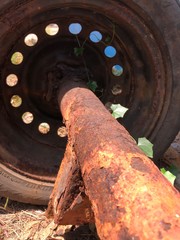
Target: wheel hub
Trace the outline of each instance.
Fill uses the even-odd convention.
[[[96,81],[98,87],[96,93],[102,100],[105,104],[109,102],[119,102],[119,98],[124,91],[122,90],[124,77],[122,75],[122,86],[116,82],[122,73],[122,53],[117,51],[115,47],[106,44],[105,48],[99,39],[99,35],[103,37],[99,31],[93,31],[87,36],[85,32],[81,37],[70,32],[63,37],[63,28],[60,35],[54,34],[48,39],[50,33],[52,33],[55,27],[59,28],[57,22],[46,26],[45,31],[45,36],[42,37],[35,33],[42,31],[42,26],[37,27],[24,37],[19,40],[9,57],[11,61],[10,69],[8,71],[7,77],[15,73],[18,80],[14,86],[9,86],[6,79],[6,84],[4,94],[5,101],[7,109],[12,118],[16,118],[16,122],[27,134],[32,135],[32,129],[29,128],[29,125],[36,125],[36,130],[33,134],[36,140],[57,147],[65,147],[64,142],[62,146],[57,134],[58,130],[63,126],[62,119],[57,102],[56,86],[63,76],[61,70],[61,66],[65,64],[72,67],[77,68],[81,67],[87,70],[86,77],[86,83]],[[77,56],[74,49],[80,49],[79,44],[84,44],[84,52],[82,56]],[[74,26],[71,31],[76,31],[76,25],[80,23],[73,23],[64,27],[64,34],[68,27]],[[52,133],[51,141],[43,135]],[[45,129],[39,132],[38,130],[42,123]],[[30,118],[29,122],[23,118],[26,116]],[[131,88],[127,83],[124,88]],[[24,52],[24,47],[27,50]],[[130,94],[129,91],[125,93]],[[9,96],[10,100],[6,98]],[[49,32],[47,33],[47,28]],[[126,79],[128,84],[128,79]]]

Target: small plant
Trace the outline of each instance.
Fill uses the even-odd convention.
[[[96,92],[96,91],[98,87],[97,82],[95,81],[89,80],[87,84],[88,87],[91,91]]]
[[[103,42],[106,46],[111,44],[113,42],[115,35],[116,31],[115,26],[116,25],[112,23],[113,32],[112,33],[112,37],[108,35],[105,40],[105,42]]]
[[[112,104],[111,107],[112,112],[112,116],[116,119],[121,118],[123,118],[125,114],[128,110],[128,108],[126,108],[119,104]]]
[[[88,39],[88,37],[84,40],[82,44],[81,44],[77,34],[75,35],[78,45],[79,46],[74,48],[74,52],[75,56],[83,56],[85,48],[84,47]],[[115,36],[116,31],[115,30],[115,24],[112,23],[112,36],[108,35],[105,39],[105,41],[99,39],[98,36],[97,37],[94,33],[94,38],[95,36],[97,40],[100,40],[98,41],[106,46],[110,46],[108,45],[112,44],[113,41]]]
[[[80,57],[78,56],[83,56],[85,48],[84,47],[85,44],[87,40],[86,38],[82,44],[81,44],[79,39],[78,36],[79,35],[75,35],[78,45],[79,46],[74,48],[74,52],[75,56]]]
[[[160,170],[161,172],[171,183],[173,186],[176,176],[169,171],[164,168],[161,168]]]
[[[86,73],[88,81],[87,84],[88,88],[94,92],[99,91],[99,92],[103,92],[103,90],[102,89],[98,90],[98,85],[96,81],[91,80],[89,75],[86,61],[84,57],[85,45],[88,39],[88,37],[81,43],[77,34],[75,35],[78,45],[78,47],[75,47],[74,50],[74,55],[77,57],[82,57],[83,63],[86,70]],[[110,45],[113,42],[115,34],[115,24],[112,23],[112,27],[113,31],[112,32],[112,36],[110,36],[108,35],[105,40],[105,41],[100,40],[100,42],[106,46]],[[94,36],[98,39],[99,41],[98,36]]]
[[[140,149],[145,153],[145,155],[151,158],[153,157],[153,145],[149,140],[144,137],[140,138],[138,138],[138,140],[137,144]],[[123,105],[117,104],[112,104],[111,107],[112,112],[112,116],[116,119],[121,118],[123,118],[125,114],[128,110],[128,108],[121,106]]]
[[[174,180],[175,182],[176,177],[179,173],[179,171],[175,166],[171,166],[166,168],[161,168],[160,170],[163,175],[170,181],[173,186],[174,184]]]
[[[77,56],[83,56],[84,50],[84,48],[82,47],[76,47],[75,49],[74,47],[74,52],[75,56],[79,57]]]
[[[137,144],[140,149],[145,153],[145,155],[151,158],[153,158],[153,145],[149,140],[144,137],[142,138],[138,138],[138,142]]]

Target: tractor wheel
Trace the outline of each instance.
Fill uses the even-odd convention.
[[[46,204],[50,195],[57,172],[64,153],[67,140],[67,134],[57,102],[57,82],[62,77],[59,69],[62,64],[74,67],[83,66],[87,72],[87,83],[108,109],[111,104],[121,104],[129,109],[124,118],[119,120],[136,140],[139,137],[147,137],[154,145],[154,159],[156,163],[173,140],[179,130],[180,116],[180,110],[179,106],[180,100],[180,49],[179,45],[180,33],[180,14],[179,1],[173,0],[169,1],[165,0],[155,1],[137,0],[42,0],[5,0],[0,4],[0,44],[1,48],[0,61],[0,196],[6,196],[19,201],[38,204]]]

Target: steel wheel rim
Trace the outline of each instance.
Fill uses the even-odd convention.
[[[93,10],[93,5],[84,5],[82,10],[79,6],[71,8],[67,17],[66,7],[64,10],[62,3],[61,10],[51,10],[50,19],[46,22],[42,21],[43,15],[39,15],[35,18],[34,25],[27,29],[23,28],[23,34],[21,33],[13,47],[13,50],[9,51],[8,58],[4,65],[4,70],[2,74],[1,88],[8,90],[3,92],[3,100],[6,110],[10,107],[11,97],[20,93],[12,93],[12,87],[7,86],[5,79],[10,74],[19,74],[20,71],[22,76],[26,76],[29,74],[28,69],[26,75],[23,71],[23,63],[27,61],[28,54],[33,54],[33,52],[40,42],[46,45],[44,41],[49,41],[56,42],[62,41],[63,36],[71,36],[66,39],[75,39],[75,37],[69,32],[68,28],[71,23],[79,23],[83,26],[84,32],[79,34],[81,40],[84,41],[89,35],[94,30],[101,32],[104,40],[112,32],[113,24],[116,24],[116,29],[115,36],[111,45],[117,50],[117,54],[115,58],[107,58],[104,54],[105,46],[101,43],[94,43],[89,40],[86,46],[88,54],[83,57],[88,58],[89,52],[98,52],[98,57],[103,59],[100,60],[101,65],[107,64],[105,68],[104,65],[99,72],[105,72],[100,78],[106,81],[98,83],[103,89],[104,95],[100,97],[104,104],[111,103],[120,103],[130,109],[126,116],[121,122],[130,132],[134,138],[145,136],[153,140],[160,123],[159,118],[162,118],[164,110],[163,106],[163,102],[166,95],[165,86],[169,82],[160,80],[163,78],[166,79],[168,74],[165,69],[168,69],[160,48],[157,44],[162,41],[155,29],[150,30],[148,24],[144,26],[141,17],[133,12],[124,5],[119,5],[123,11],[114,15],[114,9],[108,12],[106,16],[103,15],[103,9],[97,8]],[[22,122],[22,115],[26,112],[31,112],[34,110],[27,108],[19,113],[17,108],[13,108],[14,111],[9,110],[8,115],[14,114],[16,118],[15,125],[17,125],[17,119],[19,119],[19,123],[18,128],[21,128],[22,132],[28,135],[28,137],[37,139],[36,143],[44,144],[46,147],[50,142],[50,147],[61,152],[61,157],[63,156],[64,148],[66,143],[66,139],[61,140],[61,144],[59,144],[59,137],[56,136],[57,141],[52,145],[53,134],[42,135],[38,138],[30,132],[35,130],[38,135],[37,124],[34,126],[35,121],[27,125]],[[27,176],[37,179],[42,179],[46,181],[54,181],[55,172],[58,167],[58,162],[52,173],[51,178],[48,177],[49,172],[46,172],[45,176],[37,173],[33,174],[34,168],[31,172],[25,171],[22,166],[21,169],[8,163],[10,168]],[[45,33],[45,29],[49,23],[54,23],[63,28],[55,36],[49,36]],[[12,54],[17,51],[23,52],[24,62],[17,66],[12,64],[10,61]],[[36,45],[32,47],[27,47],[24,43],[24,39],[29,33],[33,33],[37,35],[38,41]],[[112,75],[112,68],[116,63],[123,67],[124,72],[119,78]],[[121,93],[116,95],[112,93],[113,88],[117,79],[121,78],[117,85],[123,84]],[[137,101],[137,97],[142,93],[143,87],[148,97],[142,96]],[[57,125],[62,126],[56,118],[54,123],[49,124],[54,127],[56,121],[56,133],[57,131]],[[139,51],[142,46],[145,48],[142,51],[142,56],[138,58]],[[97,20],[92,22],[94,10],[98,11],[95,14]],[[134,43],[131,39],[132,36],[139,36]],[[134,121],[133,116],[139,114],[139,120]],[[150,100],[148,107],[142,103]],[[139,125],[139,128],[134,133],[135,125]],[[72,53],[77,40],[71,41],[75,44],[72,48]],[[48,122],[46,118],[38,122]],[[152,92],[146,90],[151,86]],[[147,117],[143,119],[143,111],[145,115]],[[54,17],[59,14],[63,17]],[[45,36],[41,38],[42,31]],[[27,90],[27,85],[22,88]],[[145,125],[144,122],[149,115]],[[149,82],[149,87],[145,86]],[[27,128],[31,131],[27,133]],[[141,78],[141,84],[138,83]],[[147,35],[146,39],[142,38]],[[140,91],[136,90],[141,87]],[[33,58],[29,61],[33,62]],[[144,63],[144,59],[148,60]],[[92,65],[90,68],[92,73]],[[151,76],[147,76],[148,72]],[[89,63],[89,58],[86,63]],[[93,75],[98,75],[93,72]],[[21,98],[26,100],[26,97]],[[66,11],[66,18],[64,17]],[[25,68],[29,69],[26,65]],[[72,12],[74,15],[72,18]],[[158,69],[161,69],[160,73]]]

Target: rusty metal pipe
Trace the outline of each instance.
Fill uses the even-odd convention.
[[[68,145],[64,159],[52,194],[47,213],[49,215],[53,215],[57,223],[63,224],[63,217],[67,212],[71,214],[71,207],[73,202],[77,197],[79,193],[85,192],[91,204],[99,237],[104,240],[110,238],[114,240],[125,239],[176,239],[180,234],[180,194],[166,179],[152,161],[144,155],[124,127],[117,122],[106,109],[97,97],[88,89],[73,86],[73,87],[60,92],[59,99],[60,109],[64,119],[68,132]],[[73,163],[80,170],[81,180],[80,186],[78,182],[72,188],[71,176],[68,181],[63,175],[73,176],[72,168],[68,165]],[[67,194],[74,191],[75,194],[71,198],[63,196],[72,196]],[[84,211],[91,208],[84,207]],[[69,217],[69,224],[71,224],[71,218]],[[84,190],[81,185],[83,180]],[[68,169],[67,175],[64,173]],[[63,203],[66,206],[62,207]],[[72,156],[73,152],[73,158],[68,156]],[[81,194],[81,200],[83,199]]]

